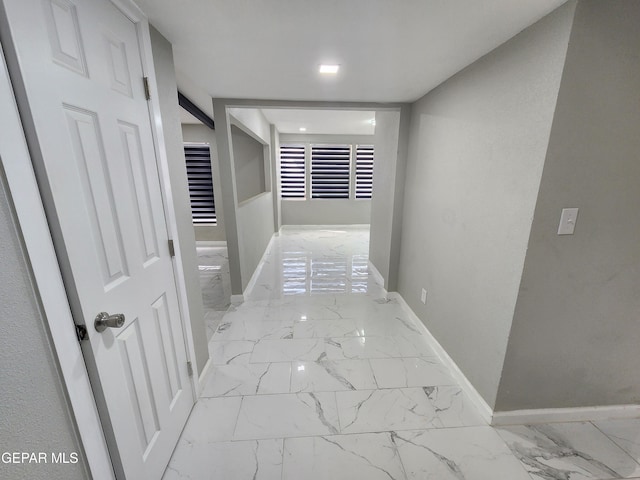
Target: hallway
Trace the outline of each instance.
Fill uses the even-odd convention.
[[[368,230],[351,228],[342,230],[286,230],[274,240],[245,303],[227,309],[209,343],[213,366],[203,392],[192,412],[163,479],[287,480],[354,479],[505,479],[512,480],[547,479],[563,480],[640,478],[640,420],[505,427],[496,429],[487,425],[428,344],[422,329],[395,299],[388,300],[368,269]]]

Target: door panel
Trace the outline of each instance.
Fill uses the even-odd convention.
[[[5,6],[28,105],[29,140],[45,201],[76,322],[88,325],[89,342],[82,342],[117,475],[132,479],[156,479],[161,477],[194,401],[187,371],[186,354],[172,262],[168,249],[168,236],[148,108],[142,82],[143,72],[136,25],[107,0],[1,0]],[[97,332],[92,325],[97,313],[123,313],[127,319],[122,328]]]

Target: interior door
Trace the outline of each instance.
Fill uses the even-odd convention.
[[[133,479],[160,479],[194,402],[188,375],[185,348],[149,114],[143,83],[143,72],[137,27],[110,0],[2,0],[24,89],[21,104],[32,153],[76,323],[86,323],[89,339],[82,344],[117,477]],[[112,326],[95,329],[94,320],[100,312],[125,315],[125,323],[118,327],[118,317],[112,317]]]

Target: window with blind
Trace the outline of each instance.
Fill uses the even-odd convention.
[[[204,144],[185,144],[184,147],[192,217],[194,225],[216,225],[217,221],[214,198],[212,170],[209,146]]]
[[[372,195],[373,179],[374,147],[373,145],[356,145],[356,166],[355,199],[371,199]]]
[[[351,145],[311,145],[311,198],[330,198],[337,199],[341,198],[348,199],[350,195],[350,179]]]
[[[281,145],[280,150],[280,162],[281,198],[293,199],[297,198],[304,199],[306,195],[306,179],[305,156],[305,145]]]

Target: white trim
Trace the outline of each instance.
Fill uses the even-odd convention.
[[[0,104],[4,106],[0,110],[0,152],[8,183],[34,276],[35,285],[39,293],[72,411],[75,418],[80,440],[84,448],[88,467],[94,479],[114,479],[115,477],[82,353],[76,336],[74,324],[43,205],[8,75],[3,53],[0,46]]]
[[[493,411],[492,409],[467,378],[454,361],[427,328],[398,292],[390,292],[387,297],[396,299],[409,315],[418,328],[422,330],[430,346],[435,352],[443,363],[449,370],[453,378],[463,390],[475,405],[483,419],[490,424],[492,423]]]
[[[376,282],[383,288],[384,294],[385,296],[389,296],[387,291],[384,287],[384,278],[377,268],[375,266],[371,261],[372,260],[368,260],[368,264],[369,270],[373,277]]]
[[[199,398],[204,388],[207,376],[213,364],[213,363],[210,357],[204,366],[200,375],[198,379],[197,386],[196,397]]]
[[[541,409],[521,410],[505,412],[494,412],[492,426],[532,424],[563,422],[578,422],[636,418],[640,418],[640,405],[617,405],[615,406],[603,406],[587,407],[565,408]]]
[[[251,278],[246,287],[243,293],[243,300],[249,297],[256,283],[265,262],[266,257],[270,252],[272,248],[275,236],[276,234],[272,235],[268,244],[263,253],[262,257],[253,273]]]
[[[196,241],[196,247],[227,247],[227,242],[225,241],[208,240],[206,241]]]

